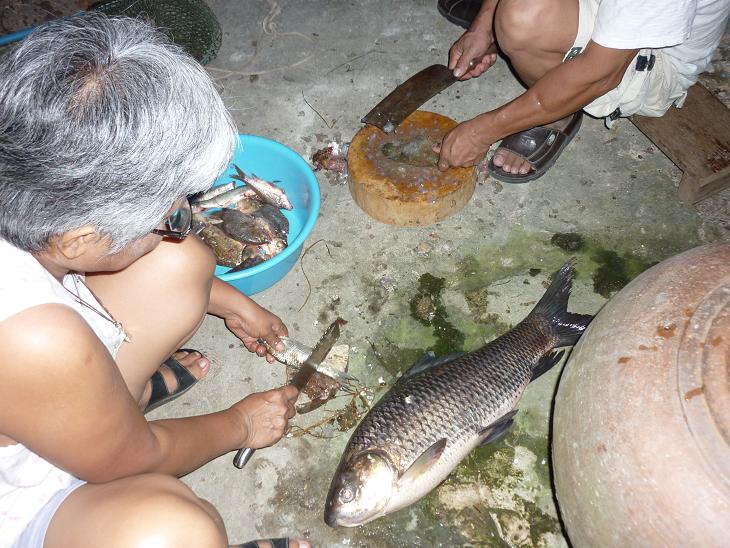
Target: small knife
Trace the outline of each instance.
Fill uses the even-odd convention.
[[[326,357],[338,339],[340,334],[340,326],[346,324],[345,320],[338,318],[330,326],[315,346],[311,354],[295,374],[290,382],[300,393],[315,372],[317,372],[317,367]],[[238,451],[233,460],[234,465],[240,469],[249,461],[255,450],[252,448],[243,448]]]

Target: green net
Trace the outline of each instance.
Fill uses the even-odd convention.
[[[141,17],[148,20],[156,27],[167,34],[175,43],[182,47],[192,56],[202,64],[206,64],[216,56],[220,47],[222,35],[220,26],[215,16],[207,5],[201,0],[107,0],[94,6],[93,9],[110,15],[123,15],[133,17]]]

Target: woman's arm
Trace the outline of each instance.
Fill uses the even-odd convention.
[[[229,284],[215,277],[211,288],[208,312],[224,319],[227,326],[244,344],[251,352],[255,352],[260,356],[267,356],[268,361],[273,362],[273,357],[267,354],[266,347],[258,343],[258,339],[264,339],[272,346],[283,350],[279,337],[288,335],[288,330],[280,318],[262,307]]]
[[[196,417],[148,422],[131,396],[112,357],[83,319],[69,307],[54,304],[31,308],[0,323],[0,419],[0,432],[23,444],[57,466],[86,481],[103,482],[147,472],[157,472],[179,475],[192,471],[216,457],[242,446],[260,447],[272,444],[280,438],[294,412],[293,406],[296,390],[289,387],[250,396],[226,410]]]

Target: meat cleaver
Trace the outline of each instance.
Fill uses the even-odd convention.
[[[431,98],[459,80],[447,66],[435,64],[420,71],[398,86],[366,115],[362,118],[361,122],[378,127],[387,134],[392,133],[404,119]],[[469,63],[469,69],[475,67],[483,57],[475,57]],[[484,55],[497,53],[497,47],[493,44]]]
[[[361,121],[365,123],[378,127],[386,133],[392,133],[399,124],[409,115],[431,98],[458,80],[447,66],[435,64],[420,71],[398,86],[369,112]]]

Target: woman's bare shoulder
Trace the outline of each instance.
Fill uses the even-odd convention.
[[[86,321],[72,307],[58,303],[46,303],[31,307],[0,321],[0,358],[11,359],[16,366],[22,364],[28,366],[38,361],[43,361],[61,351],[74,353],[83,352],[86,347],[102,344]],[[1,367],[0,378],[18,367],[10,368]]]

